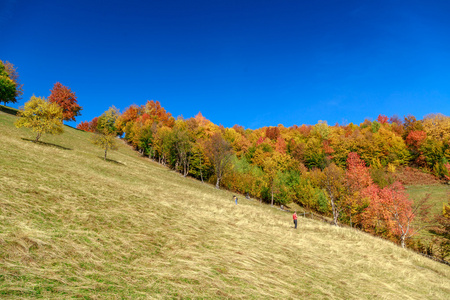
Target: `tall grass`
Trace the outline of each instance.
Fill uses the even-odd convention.
[[[123,142],[117,151],[108,154],[109,161],[102,160],[102,150],[89,143],[89,133],[69,128],[60,136],[43,135],[42,143],[29,142],[35,135],[26,129],[17,129],[12,125],[16,117],[0,112],[0,298],[40,298],[50,299],[79,298],[92,299],[145,298],[313,299],[447,299],[450,292],[450,268],[385,241],[351,229],[334,227],[317,221],[300,218],[298,230],[293,230],[291,214],[240,196],[238,205],[234,204],[230,193],[182,176],[141,157]]]

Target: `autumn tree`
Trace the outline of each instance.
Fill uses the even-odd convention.
[[[270,190],[271,198],[271,204],[273,207],[274,199],[274,192],[275,186],[278,180],[279,175],[283,172],[288,169],[291,163],[291,160],[289,156],[278,152],[274,152],[274,153],[266,158],[263,163],[263,170],[265,174],[264,178],[265,184]]]
[[[54,84],[54,85],[50,95],[48,99],[51,103],[56,103],[62,108],[63,112],[63,120],[66,121],[70,120],[75,121],[75,117],[81,115],[80,111],[83,109],[78,105],[77,100],[75,93],[71,91],[71,89],[65,86],[58,82]]]
[[[409,116],[404,117],[404,125],[403,138],[406,138],[412,130],[413,131],[423,131],[424,129],[423,125],[421,121],[416,119],[415,116],[411,115],[407,115]]]
[[[192,154],[192,144],[189,138],[189,135],[187,131],[183,126],[182,120],[177,120],[176,125],[172,133],[172,140],[174,149],[176,153],[178,162],[181,166],[183,170],[183,176],[185,177],[189,174],[190,162]]]
[[[408,146],[413,150],[418,151],[418,150],[426,138],[427,137],[427,133],[424,131],[417,131],[411,130],[413,131],[410,131],[405,141]]]
[[[128,140],[127,141],[131,140],[130,133],[131,135],[131,128],[141,114],[142,109],[140,108],[136,105],[131,105],[130,107],[126,108],[124,112],[117,118],[115,124],[119,134],[125,133],[125,140]]]
[[[274,198],[274,187],[275,181],[278,171],[277,167],[277,163],[275,159],[271,157],[268,157],[268,158],[264,160],[263,168],[265,175],[266,180],[266,184],[269,188],[271,193],[271,206],[273,206]]]
[[[159,101],[149,100],[151,101],[147,101],[146,105],[142,108],[143,112],[147,113],[153,120],[165,126],[169,127],[173,127],[175,123],[175,120],[173,116],[162,107]]]
[[[314,136],[310,138],[309,138],[304,149],[303,156],[304,154],[305,165],[311,169],[314,168],[323,168],[325,163],[326,156],[323,148],[323,144],[320,139]]]
[[[20,110],[18,114],[19,118],[15,123],[16,128],[24,127],[29,128],[34,132],[38,132],[35,141],[37,142],[44,133],[59,134],[63,132],[63,128],[62,117],[63,119],[62,109],[57,104],[48,102],[45,98],[37,97],[33,95],[27,103],[26,101],[24,108]]]
[[[396,181],[391,187],[387,187],[380,190],[379,197],[383,211],[387,227],[389,228],[394,235],[398,236],[402,248],[405,248],[406,244],[406,240],[410,238],[426,226],[429,211],[430,207],[429,202],[429,195],[426,196],[418,201],[414,204],[412,200],[409,199],[402,184]],[[421,219],[420,225],[416,221],[416,217],[419,215]]]
[[[340,168],[334,163],[330,163],[323,171],[322,185],[326,192],[331,206],[333,217],[333,224],[338,226],[338,220],[341,212],[344,208],[342,204],[344,198],[345,190],[344,171]]]
[[[377,122],[381,124],[386,124],[388,122],[389,118],[387,116],[383,115],[380,114],[377,118]]]
[[[82,130],[87,132],[91,131],[89,129],[89,122],[85,121],[83,121],[79,123],[76,127],[77,129]]]
[[[205,143],[205,153],[214,166],[215,174],[217,178],[216,183],[216,188],[220,188],[220,182],[226,171],[231,161],[232,155],[233,155],[231,146],[228,142],[223,139],[222,135],[218,132],[215,132]]]
[[[364,161],[360,159],[359,155],[355,152],[349,152],[347,160],[347,168],[345,175],[347,194],[344,205],[349,215],[351,226],[353,221],[352,216],[359,214],[368,206],[368,188],[372,187],[374,184],[370,174],[369,170]]]
[[[275,141],[276,140],[280,137],[280,131],[278,127],[268,127],[266,128],[265,129],[265,136],[271,140]]]
[[[428,136],[435,140],[442,141],[447,144],[450,143],[450,118],[442,114],[429,114],[424,117],[422,121],[423,127]]]
[[[94,117],[91,121],[83,121],[79,123],[76,127],[78,129],[88,132],[98,132],[97,125],[98,121],[98,117]]]
[[[104,150],[104,160],[108,159],[107,158],[107,152],[110,150],[117,150],[117,144],[116,137],[115,133],[114,133],[106,131],[102,132],[99,132],[94,134],[91,138],[91,142],[95,145],[99,146],[100,148]]]
[[[441,259],[446,259],[446,257],[450,256],[450,202],[448,202],[443,204],[442,216],[441,214],[437,220],[439,226],[435,229],[435,233],[439,236],[438,248]]]
[[[190,173],[195,177],[200,179],[203,184],[205,178],[209,178],[212,173],[212,166],[210,165],[208,160],[205,160],[206,155],[205,154],[204,143],[201,139],[197,139],[193,145],[191,150],[192,154],[190,161],[191,163],[190,169]]]
[[[101,132],[108,133],[113,133],[117,135],[116,121],[120,115],[120,113],[118,109],[114,106],[112,106],[99,117],[98,116],[97,126],[97,130]]]

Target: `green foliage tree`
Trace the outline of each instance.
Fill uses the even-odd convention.
[[[19,118],[14,125],[18,128],[22,127],[31,128],[33,132],[38,132],[35,141],[37,142],[43,133],[58,134],[63,133],[63,125],[62,121],[63,117],[62,109],[57,104],[48,102],[45,98],[37,97],[33,95],[27,103],[26,101],[24,108],[20,110],[18,114]]]
[[[18,75],[13,65],[8,62],[4,62],[0,60],[0,101],[6,105],[8,103],[16,103],[18,99],[23,93],[22,89],[22,85],[18,81]]]
[[[381,124],[379,122],[375,121],[373,123],[372,121],[371,128],[371,129],[373,133],[377,133],[381,126]]]

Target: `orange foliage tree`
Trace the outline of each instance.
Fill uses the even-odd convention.
[[[63,112],[63,120],[68,121],[70,120],[75,121],[75,117],[81,115],[80,111],[83,109],[78,105],[77,100],[75,93],[71,91],[71,89],[65,86],[58,82],[54,86],[49,97],[48,98],[49,102],[58,104],[62,108]]]

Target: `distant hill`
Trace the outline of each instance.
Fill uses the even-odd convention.
[[[109,160],[102,160],[102,151],[89,142],[90,133],[69,128],[60,136],[44,135],[40,144],[33,143],[34,134],[27,130],[13,127],[16,116],[0,111],[0,298],[5,299],[41,298],[50,299],[184,298],[314,299],[447,299],[450,292],[450,268],[383,240],[351,229],[336,227],[317,221],[299,218],[299,229],[293,230],[291,214],[240,196],[237,206],[232,200],[233,194],[182,176],[140,156],[122,141],[119,150],[108,154]]]

